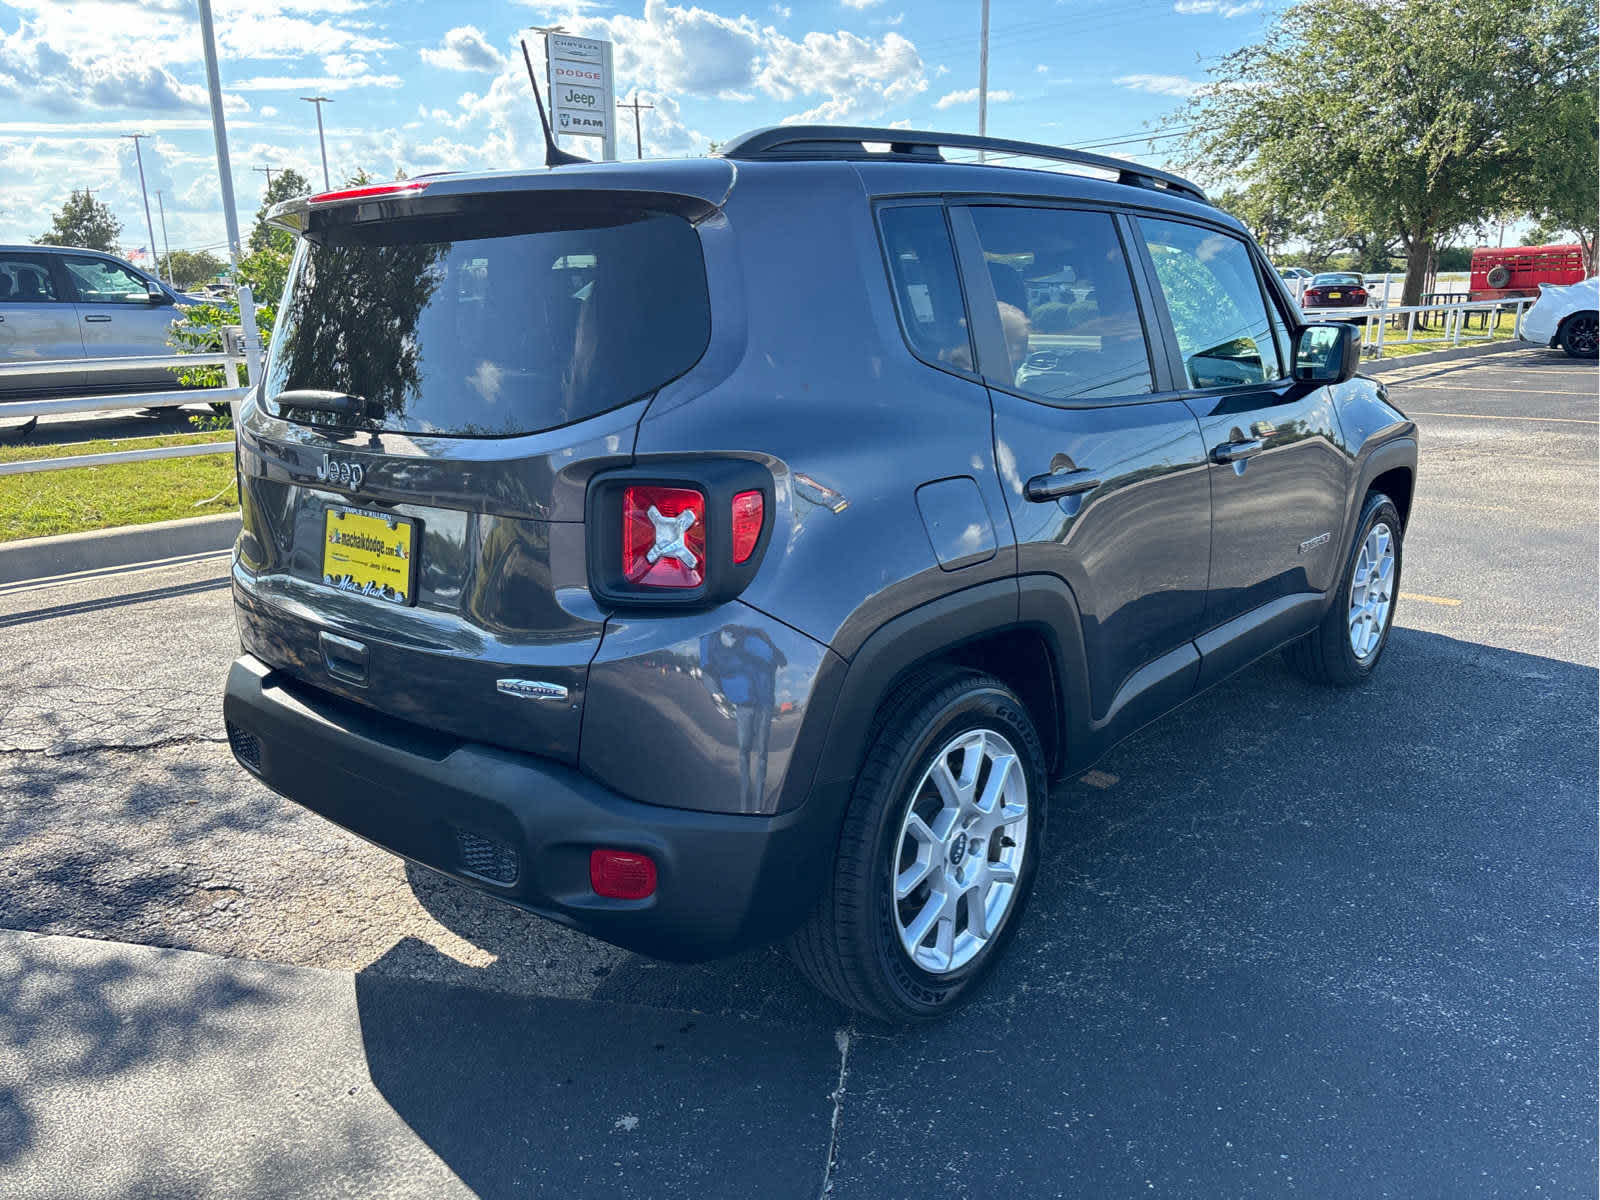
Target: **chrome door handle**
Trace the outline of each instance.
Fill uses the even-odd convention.
[[[1244,460],[1263,452],[1264,444],[1261,439],[1249,439],[1240,441],[1223,443],[1213,448],[1211,455],[1213,461],[1219,464],[1230,463]]]
[[[1101,479],[1091,471],[1081,469],[1077,471],[1041,474],[1027,480],[1023,491],[1027,500],[1037,502],[1047,502],[1090,491],[1100,486]]]
[[[90,314],[85,316],[84,320],[87,322],[109,322],[113,319],[110,315],[98,314]]]

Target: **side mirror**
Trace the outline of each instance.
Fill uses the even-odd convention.
[[[162,286],[154,281],[147,281],[147,298],[149,303],[153,305],[162,305],[169,302],[169,295]]]
[[[1326,323],[1305,326],[1301,330],[1294,349],[1293,374],[1295,380],[1327,384],[1344,382],[1353,377],[1359,365],[1360,345],[1360,331],[1356,326],[1348,324]]]

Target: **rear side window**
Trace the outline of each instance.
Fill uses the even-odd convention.
[[[710,308],[699,236],[688,222],[673,214],[644,212],[602,214],[592,206],[574,228],[570,211],[559,228],[536,228],[525,204],[523,215],[476,221],[462,216],[346,225],[315,233],[300,246],[280,308],[265,385],[268,398],[292,389],[333,390],[363,397],[382,406],[381,428],[449,436],[512,436],[566,425],[644,397],[694,366],[710,341]]]
[[[973,358],[960,283],[943,207],[939,205],[889,207],[881,211],[880,222],[895,297],[905,335],[915,354],[929,362],[969,371],[973,369]]]
[[[0,256],[0,303],[41,303],[59,300],[47,263],[40,260],[24,257]]]
[[[1110,214],[1075,210],[994,206],[971,209],[998,310],[1008,360],[1000,364],[984,363],[984,373],[999,385],[1050,400],[1091,401],[1146,394],[1154,387],[1145,337],[1124,252]]]
[[[1284,374],[1269,322],[1265,300],[1246,245],[1237,238],[1209,229],[1183,223],[1141,218],[1140,222],[1168,308],[1189,381],[1194,388],[1209,388],[1257,384],[1281,378]]]

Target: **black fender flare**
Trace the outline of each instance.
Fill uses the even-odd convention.
[[[1365,497],[1373,482],[1378,476],[1397,468],[1406,468],[1411,474],[1413,482],[1413,505],[1418,459],[1418,446],[1415,437],[1403,436],[1386,441],[1365,454],[1359,461],[1355,487],[1352,491],[1344,524],[1342,545],[1348,549]]]

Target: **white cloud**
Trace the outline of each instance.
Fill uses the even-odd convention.
[[[787,120],[842,120],[875,116],[923,91],[927,86],[925,66],[914,45],[899,33],[887,32],[880,39],[847,32],[809,32],[795,39],[744,14],[732,18],[697,7],[676,6],[663,0],[645,0],[642,16],[568,17],[563,20],[574,33],[609,38],[614,44],[616,70],[621,91],[637,86],[652,93],[742,101],[758,93],[782,101],[815,101],[815,106]]]
[[[404,81],[397,75],[364,75],[349,76],[259,76],[231,82],[227,85],[237,91],[339,91],[354,88],[399,88]]]
[[[92,58],[66,53],[44,35],[35,24],[24,20],[12,34],[0,35],[0,101],[22,103],[54,113],[67,114],[89,110],[125,109],[142,114],[206,110],[207,96],[205,88],[180,81],[142,54],[137,62],[125,52],[113,58]]]
[[[938,99],[933,106],[940,111],[965,104],[977,102],[979,89],[974,87],[948,93]],[[988,102],[1006,102],[1014,99],[1014,93],[1005,89],[991,89],[988,93]]]
[[[279,111],[275,106],[265,105],[259,109],[259,115],[263,118],[274,118],[279,115]]]
[[[452,28],[445,34],[438,48],[425,48],[420,52],[422,61],[429,66],[440,69],[463,71],[485,71],[498,69],[504,65],[505,57],[492,46],[482,32],[472,25]]]
[[[846,7],[857,10],[863,10],[882,2],[879,0],[841,0],[842,4]]]
[[[1035,69],[1038,74],[1048,74],[1051,68],[1046,64],[1041,63],[1036,65]]]
[[[1259,11],[1264,7],[1264,0],[1178,0],[1174,5],[1174,11],[1183,14],[1215,14],[1227,19]]]
[[[1186,98],[1198,94],[1207,87],[1206,83],[1183,76],[1166,74],[1131,74],[1118,77],[1113,81],[1118,85],[1130,89],[1154,94]]]
[[[365,56],[337,53],[323,56],[323,69],[330,76],[343,78],[362,77],[370,74],[370,67]]]

